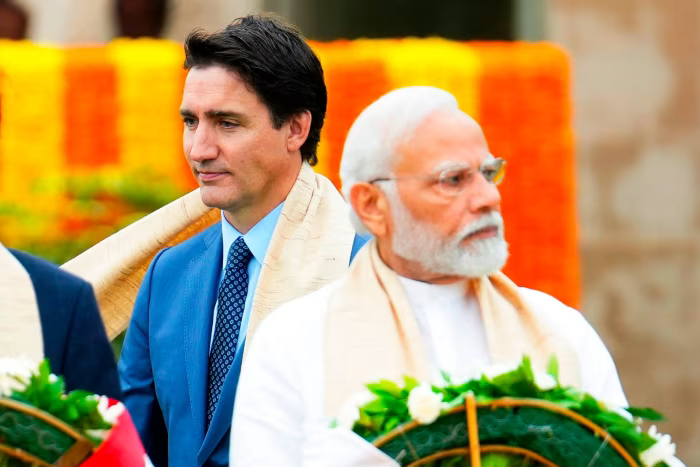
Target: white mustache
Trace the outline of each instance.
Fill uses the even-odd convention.
[[[494,227],[498,229],[499,236],[503,237],[504,223],[501,214],[497,211],[491,211],[488,213],[473,221],[461,229],[457,237],[462,240],[483,229]]]

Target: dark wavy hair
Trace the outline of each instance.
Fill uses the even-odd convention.
[[[308,137],[300,148],[302,159],[313,165],[318,161],[316,153],[327,107],[327,93],[320,61],[297,28],[269,15],[249,15],[235,20],[223,30],[210,34],[197,30],[190,33],[185,41],[185,69],[199,67],[220,66],[238,74],[257,95],[269,110],[273,126],[278,129],[293,116],[308,109],[312,118]]]

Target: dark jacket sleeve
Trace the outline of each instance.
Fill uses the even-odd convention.
[[[45,355],[51,364],[52,371],[64,378],[67,390],[81,389],[120,400],[121,394],[116,369],[115,357],[105,331],[91,286],[85,281],[44,260],[20,251],[10,249],[11,253],[18,259],[31,277],[39,307]]]
[[[71,316],[71,321],[68,332],[63,373],[67,389],[83,389],[118,400],[122,398],[117,372],[115,357],[105,331],[91,286],[84,281],[78,292]]]

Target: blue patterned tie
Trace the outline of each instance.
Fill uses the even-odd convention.
[[[243,238],[239,237],[234,241],[229,250],[225,272],[219,288],[216,324],[213,342],[209,357],[207,415],[207,427],[209,426],[221,394],[223,384],[234,359],[248,290],[248,278],[247,267],[252,255]]]

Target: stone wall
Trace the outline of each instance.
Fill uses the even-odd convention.
[[[102,43],[112,39],[116,31],[115,8],[116,0],[12,0],[25,9],[31,17],[27,36],[33,41],[69,44]],[[169,0],[169,8],[163,35],[166,38],[181,42],[193,28],[202,28],[211,32],[224,27],[231,21],[237,17],[264,9],[263,0]]]
[[[662,425],[676,440],[679,454],[688,466],[700,465],[700,372],[696,359],[700,352],[700,121],[700,2],[681,0],[657,1],[547,0],[547,38],[563,45],[570,51],[574,67],[575,111],[578,151],[579,208],[583,258],[584,313],[600,333],[615,358],[630,403],[659,407],[671,421]]]

